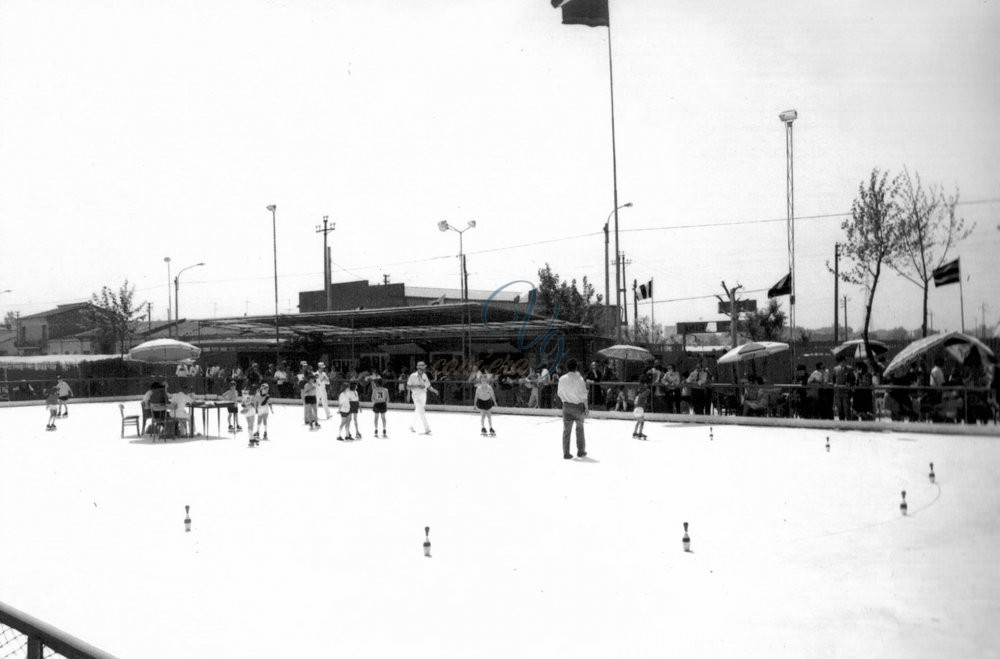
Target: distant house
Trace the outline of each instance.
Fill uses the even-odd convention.
[[[6,356],[17,355],[16,341],[17,335],[16,330],[8,330],[0,329],[0,355]]]
[[[332,304],[330,311],[340,311],[445,304],[457,304],[463,302],[460,289],[417,287],[399,283],[372,285],[366,280],[330,284]],[[467,290],[467,297],[469,302],[484,302],[492,297],[497,302],[521,302],[526,303],[528,299],[521,300],[521,295],[516,292],[505,289],[498,293],[482,290]],[[299,293],[299,312],[303,313],[327,311],[325,291],[304,291]]]
[[[91,316],[96,307],[88,302],[59,305],[53,309],[18,318],[16,327],[18,352],[23,355],[42,354],[92,354],[100,351],[97,336]]]

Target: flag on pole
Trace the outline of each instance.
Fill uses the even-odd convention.
[[[643,300],[653,297],[652,289],[653,283],[651,279],[648,283],[643,284],[639,286],[639,299]]]
[[[768,291],[768,298],[772,298],[791,294],[791,272],[783,277],[773,286]]]
[[[960,283],[960,268],[959,259],[957,258],[953,261],[942,265],[934,270],[932,274],[934,279],[935,287],[956,283]]]
[[[591,27],[604,26],[609,26],[609,15],[608,0],[551,0],[552,8],[562,8],[562,24],[567,25],[586,25]]]

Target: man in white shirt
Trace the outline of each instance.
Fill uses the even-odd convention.
[[[427,421],[425,408],[428,391],[439,393],[431,385],[430,380],[426,373],[426,363],[420,360],[417,364],[417,370],[410,374],[406,386],[410,392],[414,405],[414,421],[410,428],[411,431],[415,432],[415,424],[420,423],[424,430],[423,434],[432,434]]]
[[[588,410],[587,406],[588,394],[586,383],[582,376],[578,371],[578,361],[571,357],[567,362],[568,372],[559,378],[557,389],[557,395],[562,402],[563,430],[562,442],[564,455],[564,459],[572,459],[574,455],[570,453],[570,438],[574,422],[576,425],[577,457],[582,458],[586,456],[585,439],[583,424]]]
[[[173,417],[177,424],[177,431],[179,435],[188,434],[189,429],[193,435],[193,426],[189,426],[190,420],[190,410],[189,405],[195,401],[191,393],[191,385],[185,385],[182,390],[172,394],[170,399],[173,412]]]
[[[316,382],[317,390],[317,407],[322,406],[328,421],[331,417],[328,402],[328,387],[331,381],[326,369],[324,362],[319,362],[317,366]]]

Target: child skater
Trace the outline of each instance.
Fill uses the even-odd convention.
[[[45,429],[48,431],[54,431],[57,429],[55,419],[58,415],[59,406],[60,402],[57,387],[52,387],[46,399],[46,407],[49,414],[49,419]]]
[[[349,390],[348,390],[350,417],[353,422],[355,430],[355,435],[354,439],[361,440],[362,436],[359,429],[357,419],[360,408],[360,400],[358,390],[358,381],[351,381]]]
[[[255,404],[257,411],[257,417],[258,433],[263,430],[263,439],[268,442],[268,433],[267,435],[269,415],[273,410],[269,390],[269,385],[266,383],[261,384],[255,397]],[[257,433],[254,437],[257,438]]]
[[[249,389],[244,389],[242,394],[241,403],[241,412],[244,416],[247,422],[248,442],[248,447],[256,447],[259,443],[259,437],[254,429],[257,412],[255,405],[256,400],[255,396],[251,396]]]
[[[342,385],[341,391],[338,397],[338,410],[341,417],[341,421],[337,439],[339,441],[352,441],[353,439],[350,433],[351,407],[351,403],[349,394],[350,390],[350,384],[345,381]]]
[[[316,376],[310,373],[304,378],[301,391],[304,405],[304,413],[305,419],[311,430],[320,430],[320,425],[318,421],[317,407]]]
[[[491,409],[496,403],[495,391],[489,381],[489,377],[483,374],[480,378],[476,388],[475,397],[475,407],[480,411],[481,427],[481,436],[487,436],[487,423],[489,426],[489,436],[493,437],[497,436],[492,425],[492,414]]]
[[[372,408],[374,419],[375,437],[378,437],[379,421],[381,417],[382,427],[382,438],[387,437],[386,424],[386,417],[387,403],[389,399],[389,390],[383,385],[381,376],[377,375],[373,379],[373,387],[371,396]]]
[[[233,433],[242,431],[242,427],[239,426],[238,420],[239,416],[237,404],[239,397],[235,380],[230,380],[228,389],[221,395],[221,399],[230,403],[227,407],[227,413],[228,431]]]
[[[634,400],[634,415],[636,422],[632,438],[644,440],[648,438],[643,432],[645,419],[644,416],[644,407],[647,405],[649,397],[649,387],[645,385],[641,385],[639,391]]]

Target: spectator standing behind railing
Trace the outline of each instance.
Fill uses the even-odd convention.
[[[585,376],[585,380],[588,385],[589,404],[592,406],[604,406],[603,388],[598,384],[601,380],[601,373],[599,365],[596,361],[592,361],[589,369]]]
[[[664,373],[661,379],[665,389],[665,399],[666,411],[670,413],[680,413],[680,391],[681,379],[680,375],[673,364],[668,364]]]
[[[862,420],[872,420],[874,417],[874,409],[873,380],[867,366],[864,362],[858,362],[856,368],[857,372],[855,378],[855,388],[853,394],[853,411],[856,416]]]
[[[836,356],[836,365],[833,370],[833,383],[835,387],[834,397],[836,413],[839,420],[846,420],[854,418],[851,412],[851,391],[850,387],[854,382],[853,374],[852,370],[845,360],[843,354]]]
[[[817,362],[814,369],[807,378],[807,389],[806,393],[807,401],[807,407],[809,411],[809,418],[822,418],[820,394],[820,389],[824,381],[823,366],[822,362]]]
[[[653,364],[646,372],[647,382],[651,390],[651,394],[649,406],[650,411],[655,412],[659,412],[663,411],[664,405],[664,391],[661,382],[663,374],[663,369],[660,360],[656,359]]]
[[[710,381],[709,373],[703,361],[700,360],[695,368],[687,378],[687,382],[692,385],[691,390],[691,398],[695,414],[702,415],[707,414],[707,404],[710,398],[708,389],[707,387]]]

